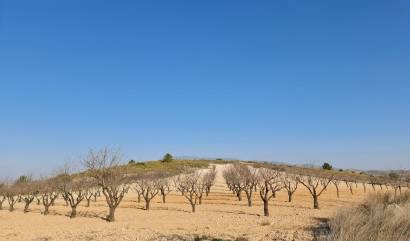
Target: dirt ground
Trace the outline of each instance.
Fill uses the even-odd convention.
[[[336,189],[332,186],[320,196],[319,201],[321,209],[316,211],[312,207],[312,199],[306,188],[300,185],[294,196],[292,203],[287,202],[287,194],[283,191],[279,192],[276,198],[271,200],[269,209],[271,214],[269,218],[263,217],[263,209],[258,192],[254,196],[254,206],[248,208],[245,195],[240,203],[230,191],[228,191],[221,175],[222,165],[217,165],[218,174],[216,183],[208,197],[204,198],[202,205],[197,206],[196,213],[191,213],[191,208],[186,199],[172,191],[167,197],[167,203],[163,204],[159,195],[153,200],[149,211],[143,210],[144,204],[136,202],[137,198],[131,189],[116,212],[116,220],[113,224],[103,220],[107,211],[105,200],[101,197],[88,208],[84,207],[85,202],[77,208],[78,218],[71,219],[67,216],[70,210],[61,199],[51,208],[48,216],[40,215],[44,207],[33,202],[30,213],[23,214],[23,203],[17,203],[15,212],[8,212],[7,201],[0,213],[0,240],[144,240],[192,240],[196,237],[209,237],[227,240],[312,240],[314,230],[320,223],[334,215],[337,210],[352,207],[363,199],[366,195],[360,185],[354,189],[354,196],[350,193],[343,183],[340,198],[336,198]],[[367,193],[373,192],[372,187],[368,186]]]

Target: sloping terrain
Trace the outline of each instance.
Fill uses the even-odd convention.
[[[191,213],[191,208],[185,198],[174,192],[170,193],[165,204],[161,202],[161,197],[157,196],[153,201],[149,211],[143,210],[144,204],[136,202],[137,198],[131,189],[117,210],[115,222],[109,223],[101,219],[106,215],[107,209],[104,197],[99,197],[97,202],[92,202],[88,209],[83,202],[78,209],[78,217],[73,219],[68,218],[69,209],[60,198],[51,209],[48,216],[41,215],[42,206],[37,206],[34,202],[29,213],[23,214],[23,203],[17,203],[15,212],[9,212],[6,205],[0,212],[0,240],[147,240],[191,240],[209,237],[230,240],[312,240],[315,228],[322,222],[333,216],[339,208],[350,208],[362,200],[366,195],[361,187],[354,189],[353,196],[344,185],[341,190],[341,197],[337,199],[335,187],[330,186],[320,198],[321,210],[313,210],[311,196],[303,186],[299,187],[294,196],[292,204],[287,201],[287,195],[284,191],[280,191],[270,204],[270,218],[263,217],[262,205],[258,193],[254,193],[254,206],[248,208],[246,198],[239,202],[236,198],[227,188],[221,174],[226,165],[218,164],[217,169],[218,173],[215,184],[209,196],[203,199],[203,205],[197,206],[197,213]],[[369,186],[368,193],[374,192]]]

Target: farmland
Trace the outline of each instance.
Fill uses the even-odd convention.
[[[178,191],[177,185],[170,184],[165,204],[159,190],[153,197],[148,211],[143,197],[139,198],[133,188],[134,183],[126,183],[130,187],[115,212],[115,221],[107,223],[107,205],[106,198],[101,194],[91,199],[88,207],[86,200],[80,202],[76,208],[76,218],[70,218],[71,210],[64,200],[64,196],[57,197],[55,203],[49,207],[49,213],[44,215],[44,206],[36,201],[31,202],[29,209],[24,213],[24,201],[16,202],[13,212],[8,211],[7,202],[3,203],[3,208],[0,212],[0,240],[213,240],[312,240],[323,231],[321,227],[341,209],[350,209],[362,201],[368,194],[388,191],[393,192],[394,188],[378,187],[374,189],[370,183],[349,185],[340,182],[338,198],[335,185],[329,184],[319,197],[320,209],[314,209],[312,205],[312,196],[308,189],[302,185],[298,186],[290,203],[287,190],[282,188],[276,192],[273,198],[269,200],[269,216],[264,216],[263,205],[260,195],[261,186],[255,186],[255,191],[251,198],[252,205],[250,207],[244,192],[241,201],[228,186],[224,173],[234,165],[229,163],[198,161],[176,161],[172,164],[160,163],[132,164],[131,170],[146,173],[153,170],[170,171],[178,170],[177,166],[188,166],[204,173],[214,169],[216,174],[208,196],[203,196],[201,204],[196,203],[195,213],[192,209],[189,200]],[[248,167],[256,165],[248,163],[243,165]],[[403,190],[408,187],[402,186]]]

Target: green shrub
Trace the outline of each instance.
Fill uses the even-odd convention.
[[[322,169],[325,170],[332,170],[333,167],[328,163],[326,162],[322,165]]]
[[[170,153],[166,153],[163,158],[162,161],[163,162],[169,162],[173,161],[173,157]]]

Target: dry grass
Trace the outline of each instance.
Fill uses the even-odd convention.
[[[370,196],[360,205],[357,208],[340,211],[335,218],[330,221],[330,234],[326,241],[410,241],[410,190],[400,195],[396,196],[392,193],[376,194]]]
[[[125,170],[129,172],[148,171],[161,171],[173,173],[174,172],[178,172],[183,168],[207,168],[211,162],[207,160],[174,160],[170,162],[153,161],[141,162],[137,162],[133,164],[130,164],[122,166]]]

